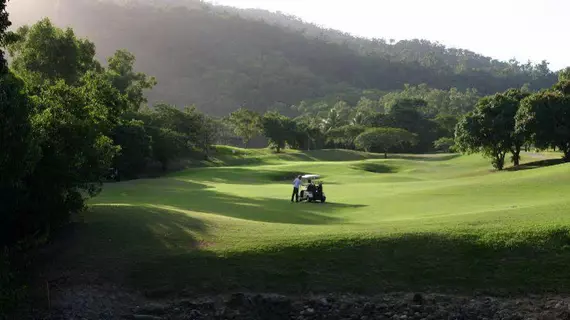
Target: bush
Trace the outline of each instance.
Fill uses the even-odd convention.
[[[455,151],[455,142],[453,138],[446,137],[438,139],[434,143],[434,147],[437,151],[446,152],[446,153]]]
[[[359,135],[356,139],[355,142],[356,147],[368,152],[380,152],[384,153],[386,158],[389,150],[395,147],[400,147],[405,144],[413,145],[417,143],[417,135],[409,132],[403,129],[395,128],[372,128]]]

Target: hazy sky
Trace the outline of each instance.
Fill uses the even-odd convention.
[[[298,16],[307,21],[365,37],[404,39],[421,38],[439,42],[447,46],[467,49],[502,60],[508,60],[513,57],[522,62],[529,60],[539,62],[544,59],[548,60],[552,69],[557,70],[570,65],[570,41],[568,41],[568,25],[564,19],[570,19],[570,0],[371,0],[216,0],[211,2],[243,8],[260,8],[272,11],[280,11]]]

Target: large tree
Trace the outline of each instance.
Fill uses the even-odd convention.
[[[15,72],[26,78],[28,82],[37,85],[43,84],[47,81],[55,82],[62,79],[68,84],[75,85],[87,71],[100,68],[99,64],[95,59],[95,44],[85,39],[77,38],[73,30],[69,28],[64,30],[54,26],[50,20],[46,18],[31,26],[20,27],[16,32],[17,40],[8,46],[8,50],[13,58],[12,67]]]
[[[288,141],[296,141],[296,126],[295,122],[291,119],[276,112],[267,112],[262,118],[262,125],[265,136],[268,138],[272,146],[276,151],[278,153],[285,147]]]
[[[386,128],[372,128],[367,130],[358,136],[355,140],[356,147],[367,152],[383,152],[386,159],[388,156],[388,152],[395,147],[400,147],[405,144],[412,145],[417,144],[417,135],[400,128]]]
[[[156,78],[147,76],[145,73],[135,71],[134,66],[136,59],[133,54],[125,50],[118,50],[113,56],[108,59],[108,66],[106,70],[106,75],[113,85],[124,95],[125,95],[129,104],[129,109],[133,111],[138,111],[141,106],[148,101],[144,92],[153,88],[157,83]]]
[[[6,34],[7,29],[11,26],[11,23],[8,16],[8,12],[6,10],[6,0],[0,0],[0,48],[3,48],[6,44],[7,35]],[[4,52],[0,49],[0,73],[6,73],[6,61],[4,56]]]
[[[520,109],[516,116],[516,123],[517,129],[521,134],[525,134],[538,148],[557,148],[564,152],[564,161],[570,161],[570,96],[566,95],[562,92],[557,90],[545,90],[530,96],[522,101]]]
[[[463,152],[468,153],[482,152],[486,156],[491,158],[493,167],[499,170],[503,170],[505,163],[505,158],[508,153],[512,154],[512,161],[515,166],[519,166],[521,150],[526,141],[526,136],[515,128],[515,116],[519,109],[521,101],[529,94],[517,89],[512,89],[505,92],[482,98],[477,104],[475,110],[464,117],[458,124],[456,130],[456,140],[458,149]]]
[[[121,178],[133,179],[138,177],[145,169],[148,162],[152,155],[151,138],[146,131],[143,121],[138,120],[131,120],[123,123],[115,127],[113,131],[112,136],[114,143],[120,147],[120,151],[113,161],[113,165],[118,171]]]
[[[262,132],[261,123],[261,116],[257,112],[243,108],[240,108],[230,114],[227,120],[230,123],[234,130],[234,133],[241,138],[246,148],[251,140]]]

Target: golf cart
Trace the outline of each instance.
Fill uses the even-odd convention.
[[[302,184],[300,192],[300,201],[315,202],[319,201],[324,204],[326,200],[326,196],[323,191],[322,182],[319,180],[320,176],[318,175],[313,175],[310,174],[306,175],[302,175],[301,180]]]

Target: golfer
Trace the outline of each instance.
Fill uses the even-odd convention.
[[[301,185],[301,176],[299,175],[293,182],[293,186],[294,186],[292,195],[291,200],[291,202],[293,202],[295,198],[295,202],[299,202],[299,189]]]

